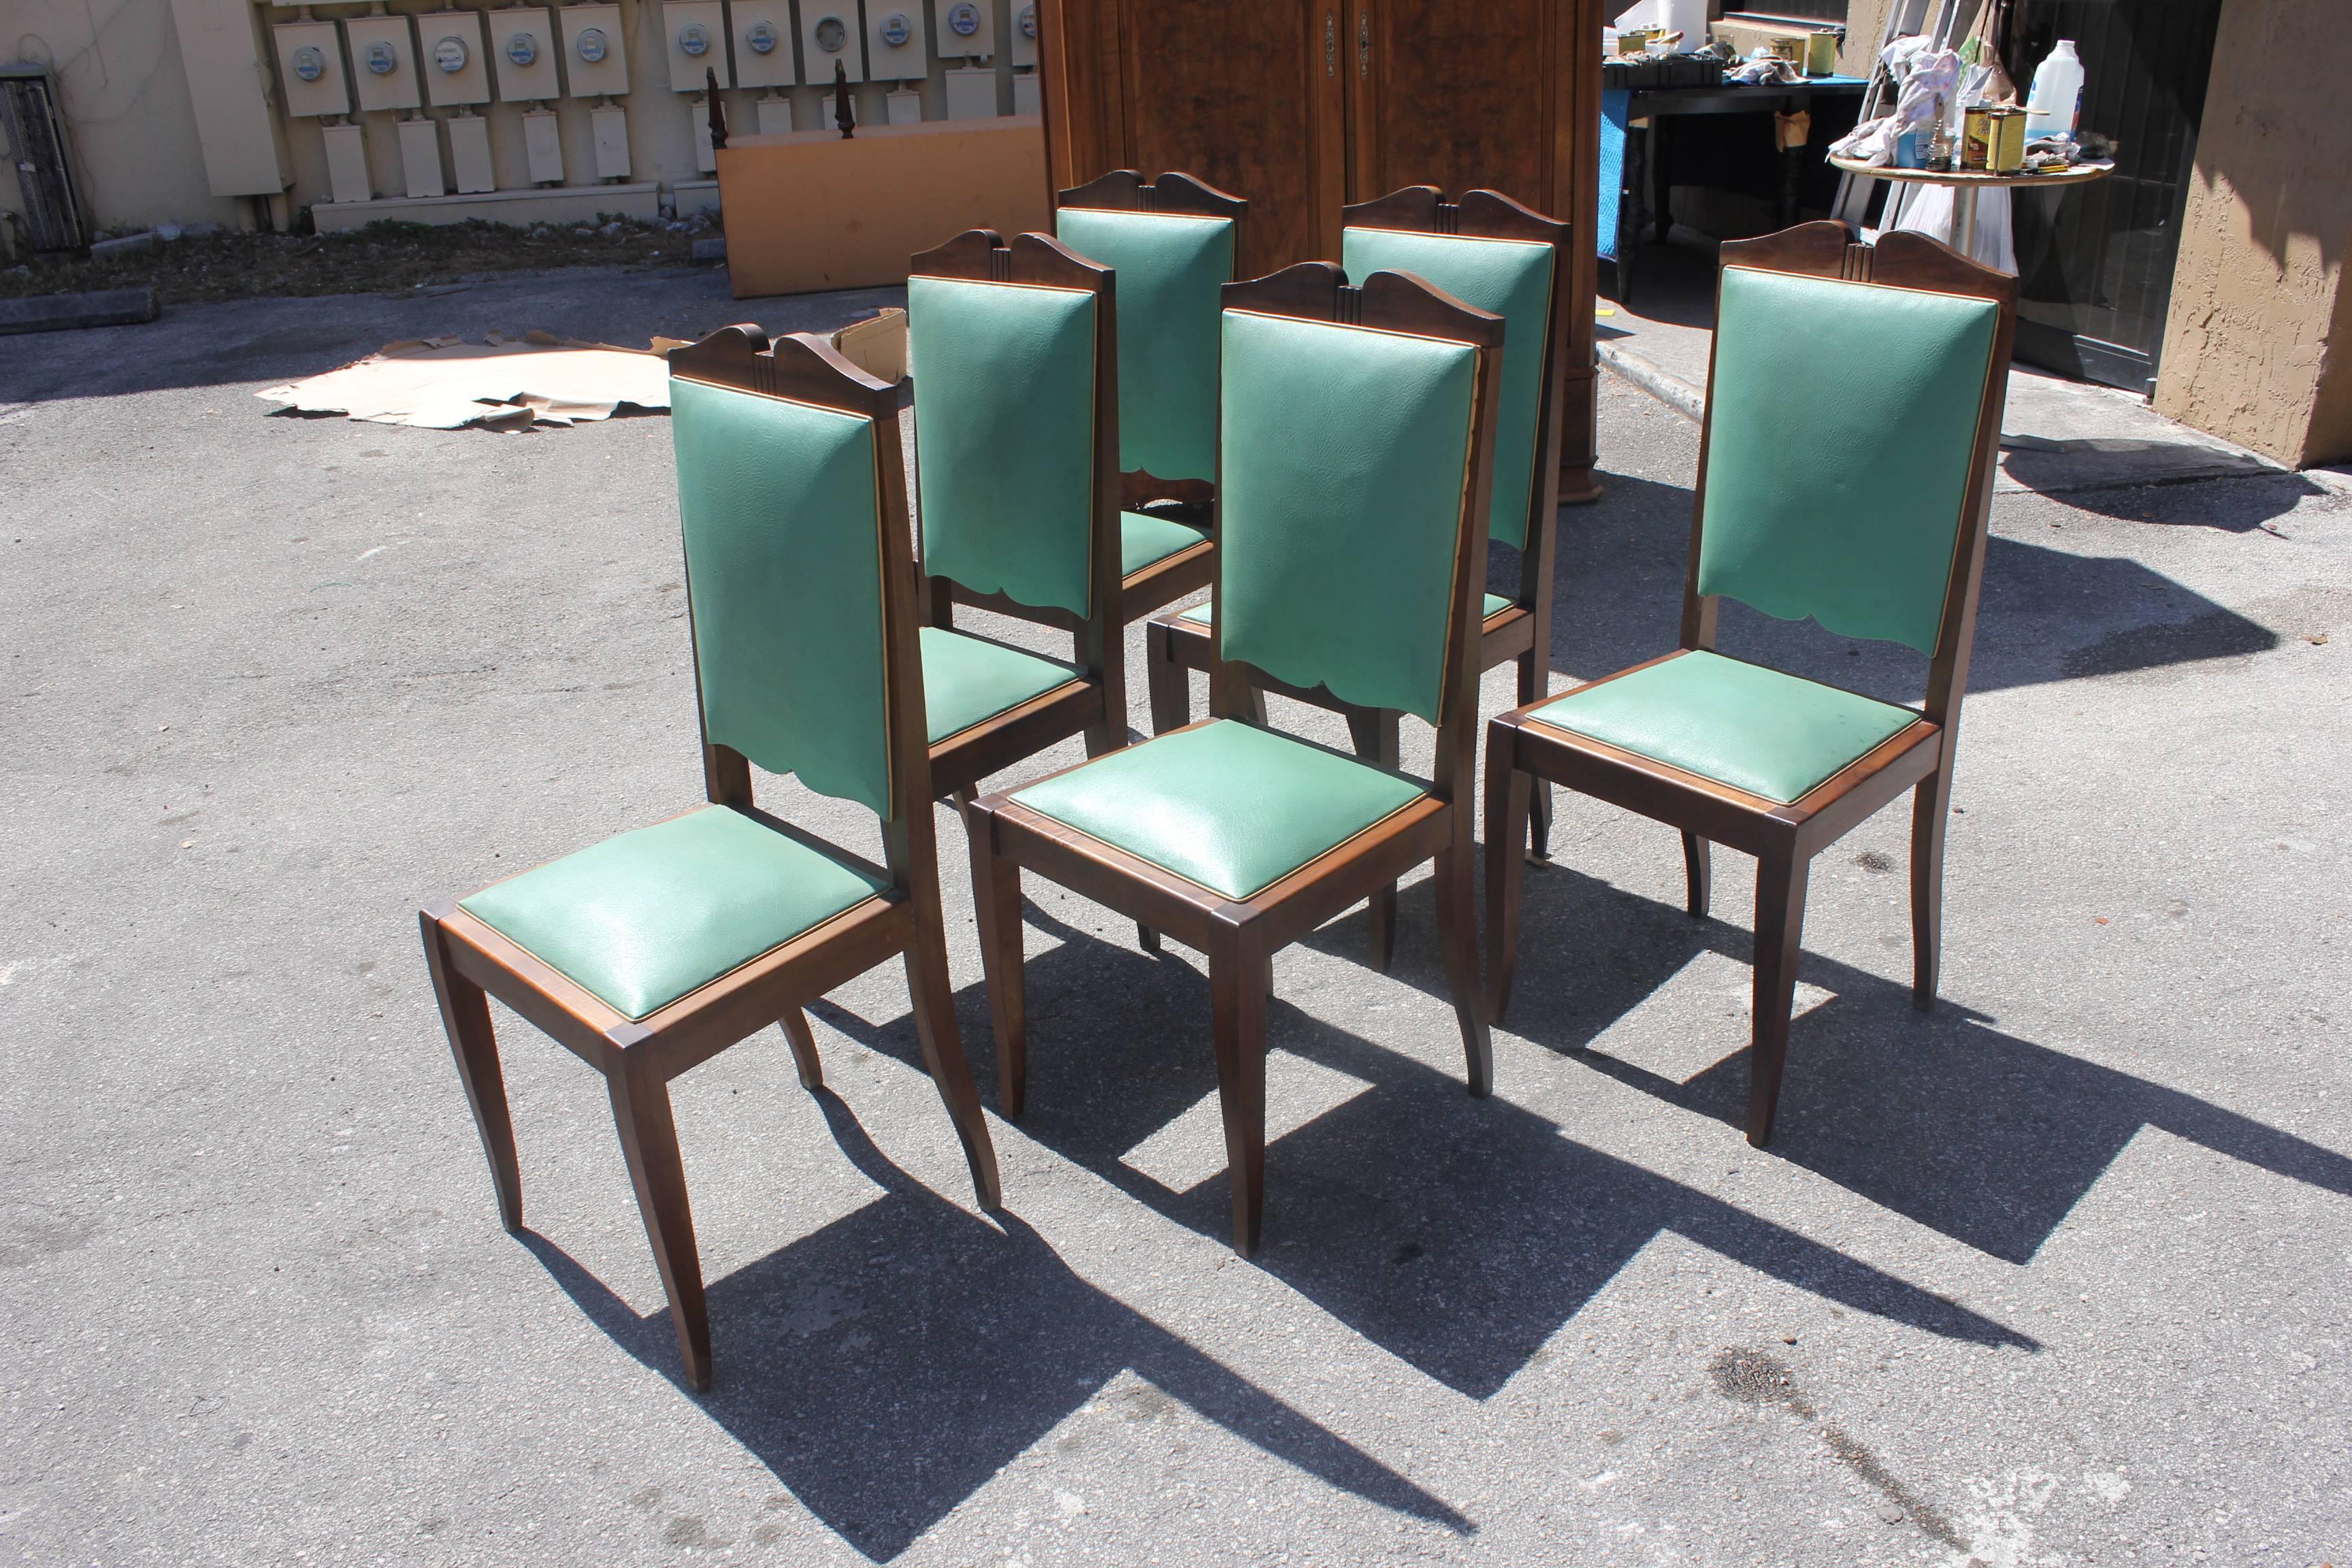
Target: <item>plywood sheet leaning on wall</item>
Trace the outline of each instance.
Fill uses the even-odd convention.
[[[717,155],[731,287],[737,299],[904,283],[909,257],[973,227],[991,228],[1007,236],[1050,227],[1043,125],[1035,116],[1008,116],[992,121],[859,126],[847,141],[833,131],[735,136]]]

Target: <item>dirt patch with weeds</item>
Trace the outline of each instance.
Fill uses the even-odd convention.
[[[497,273],[582,266],[669,268],[689,264],[695,241],[719,233],[716,215],[698,215],[675,223],[606,217],[592,223],[539,225],[526,229],[478,222],[440,226],[384,222],[346,233],[299,235],[220,233],[156,240],[147,247],[58,264],[24,264],[0,270],[0,298],[152,287],[163,305],[256,298],[404,291],[465,281]]]

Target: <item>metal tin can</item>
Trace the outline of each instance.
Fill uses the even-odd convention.
[[[1988,169],[1990,152],[1990,110],[1982,106],[1972,106],[1965,110],[1960,168],[1965,171],[1984,171]]]
[[[2025,137],[2026,111],[2013,107],[2001,107],[1990,110],[1991,133],[1989,139],[1990,153],[1988,167],[1994,174],[2014,174],[2022,172],[2025,165]]]

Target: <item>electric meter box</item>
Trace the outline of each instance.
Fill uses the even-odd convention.
[[[736,85],[744,88],[790,87],[798,83],[790,0],[737,0],[729,7],[733,26]]]
[[[627,41],[618,4],[565,5],[558,11],[563,41],[564,68],[570,97],[624,96],[629,89],[625,46]],[[722,41],[718,64],[723,84],[727,78]],[[714,37],[723,39],[723,28]],[[698,87],[701,71],[696,71]]]
[[[928,76],[929,63],[921,9],[918,0],[866,0],[866,47],[869,75],[877,79],[921,80]]]
[[[1010,62],[1015,68],[1033,68],[1038,64],[1037,35],[1040,25],[1038,10],[1039,0],[1014,0],[1012,19],[1012,36],[1009,45]]]
[[[667,0],[662,8],[669,79],[673,91],[699,93],[707,89],[706,71],[714,71],[719,89],[734,87],[728,55],[728,28],[721,0]]]
[[[993,6],[985,0],[934,0],[938,31],[938,52],[941,58],[991,58],[997,53],[993,29]]]
[[[491,64],[500,102],[550,101],[561,96],[557,62],[558,51],[552,12],[541,8],[498,9],[484,14],[490,32]]]
[[[338,28],[333,22],[313,22],[273,24],[272,30],[287,113],[293,116],[339,115],[352,112]]]
[[[422,100],[415,43],[409,17],[404,14],[356,17],[344,22],[358,108],[365,112],[419,109]]]
[[[428,13],[416,17],[421,43],[420,71],[427,101],[436,107],[480,104],[490,100],[489,68],[480,14],[467,11]],[[458,188],[467,189],[461,175]]]
[[[825,89],[834,83],[836,63],[846,67],[846,79],[854,84],[866,79],[859,42],[860,31],[856,6],[848,0],[802,0],[802,42],[807,84]]]

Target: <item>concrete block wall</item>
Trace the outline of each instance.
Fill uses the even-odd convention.
[[[260,216],[255,203],[211,188],[172,0],[122,0],[110,8],[88,6],[80,0],[0,0],[0,57],[47,65],[58,77],[78,186],[94,227],[108,229],[206,222],[248,227]],[[701,111],[691,95],[671,91],[661,0],[620,0],[631,91],[618,101],[627,110],[632,183],[690,184],[709,179],[696,167],[695,122]],[[331,199],[319,120],[285,116],[267,27],[304,15],[295,7],[257,4],[252,19],[261,27],[261,82],[283,134],[287,212]],[[593,98],[554,100],[562,133],[566,188],[594,188]],[[529,187],[520,120],[525,105],[492,102],[473,109],[490,121],[491,156],[500,189]],[[362,113],[372,185],[380,197],[404,191],[394,112]],[[919,87],[925,120],[945,119],[949,108],[931,0],[871,0],[923,15],[929,74]],[[1013,111],[1012,49],[1014,18],[1026,0],[980,0],[993,12],[999,114]],[[791,98],[798,128],[831,124],[830,87],[809,85],[775,90]],[[860,124],[883,124],[893,81],[868,81],[851,89]],[[737,133],[757,130],[757,89],[722,92],[729,125]],[[451,8],[490,9],[470,0],[389,0],[386,9],[412,16]],[[307,15],[323,21],[368,16],[368,5],[310,5]],[[0,172],[0,211],[22,210],[15,178]],[[428,107],[417,111],[437,121],[453,117],[455,110]],[[529,222],[528,204],[517,203],[515,222]],[[688,205],[716,199],[697,191]]]

